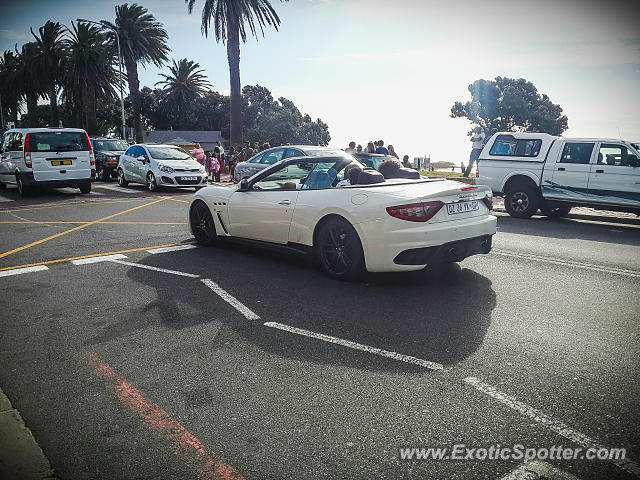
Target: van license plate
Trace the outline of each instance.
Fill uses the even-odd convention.
[[[54,166],[67,165],[72,165],[72,161],[70,160],[66,160],[62,161],[52,161],[52,165]]]
[[[184,181],[196,181],[197,179],[197,177],[193,176],[184,176],[180,178]]]
[[[455,203],[447,204],[447,214],[451,215],[469,212],[478,210],[478,201],[474,200],[472,201],[468,201]]]

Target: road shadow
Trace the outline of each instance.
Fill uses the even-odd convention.
[[[201,248],[163,255],[152,255],[139,262],[146,265],[195,273],[214,281],[261,317],[257,320],[248,320],[232,308],[198,279],[192,279],[130,267],[127,271],[128,279],[155,290],[154,298],[146,299],[143,307],[131,312],[121,321],[107,327],[97,336],[86,342],[91,345],[110,341],[156,324],[158,318],[144,314],[157,308],[160,321],[168,329],[182,329],[208,322],[220,321],[229,329],[265,352],[302,361],[344,365],[367,370],[425,371],[421,368],[263,326],[263,322],[275,322],[447,365],[453,365],[469,357],[481,346],[491,321],[491,314],[496,305],[496,295],[488,278],[457,264],[434,266],[418,272],[395,274],[369,274],[359,282],[340,282],[326,277],[310,259],[234,245],[220,248]],[[218,342],[226,341],[231,334],[223,328],[211,345],[212,349],[219,348]]]
[[[596,242],[640,246],[640,221],[634,224],[624,223],[600,224],[588,223],[568,218],[553,219],[546,217],[533,217],[529,219],[521,219],[501,215],[497,216],[499,232],[519,234],[541,237],[564,239],[577,239]]]

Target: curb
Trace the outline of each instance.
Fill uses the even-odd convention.
[[[18,411],[14,409],[4,392],[0,388],[0,478],[10,480],[57,480],[58,478],[30,430],[24,422]]]

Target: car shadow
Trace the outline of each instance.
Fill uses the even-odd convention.
[[[491,314],[496,305],[496,295],[488,278],[457,264],[434,266],[417,272],[389,274],[370,274],[356,282],[340,282],[326,277],[310,259],[234,245],[220,248],[201,248],[164,255],[152,255],[139,262],[147,265],[199,274],[203,278],[210,278],[260,316],[260,320],[247,320],[199,280],[152,272],[134,267],[128,269],[127,276],[136,283],[153,288],[156,295],[142,309],[132,312],[120,322],[109,326],[86,343],[93,345],[109,341],[155,325],[157,318],[145,314],[157,308],[160,321],[168,329],[182,329],[208,322],[218,321],[265,352],[301,361],[343,365],[368,370],[425,372],[423,368],[357,351],[341,346],[263,326],[263,322],[274,322],[450,366],[465,360],[481,346],[491,321]],[[210,347],[216,350],[229,334],[218,333]]]
[[[636,221],[632,224],[628,223],[603,224],[589,223],[569,218],[552,219],[547,217],[533,217],[529,219],[521,219],[499,215],[498,220],[498,231],[506,233],[511,233],[551,238],[566,239],[577,239],[598,242],[640,246],[640,222]]]

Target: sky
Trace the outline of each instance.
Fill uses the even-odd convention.
[[[267,27],[265,33],[241,46],[241,85],[263,85],[277,98],[283,96],[293,101],[300,111],[329,124],[332,146],[345,148],[351,140],[364,146],[368,140],[381,140],[394,146],[398,155],[430,156],[433,161],[466,162],[470,154],[469,120],[449,118],[453,102],[470,100],[468,86],[476,80],[500,77],[525,78],[562,108],[570,121],[566,137],[606,137],[640,141],[640,3],[636,1],[552,0],[435,1],[429,0],[292,0],[288,2],[271,1],[282,21],[279,30]],[[176,59],[187,58],[200,64],[216,91],[229,93],[229,76],[225,45],[202,35],[200,26],[203,0],[197,0],[191,16],[183,0],[139,0],[164,25],[169,35],[170,56]],[[69,25],[77,18],[114,20],[116,2],[107,0],[5,1],[0,22],[0,50],[6,50],[30,40],[29,27],[36,29],[49,19]],[[154,86],[163,70],[152,65],[140,70],[140,86]]]

